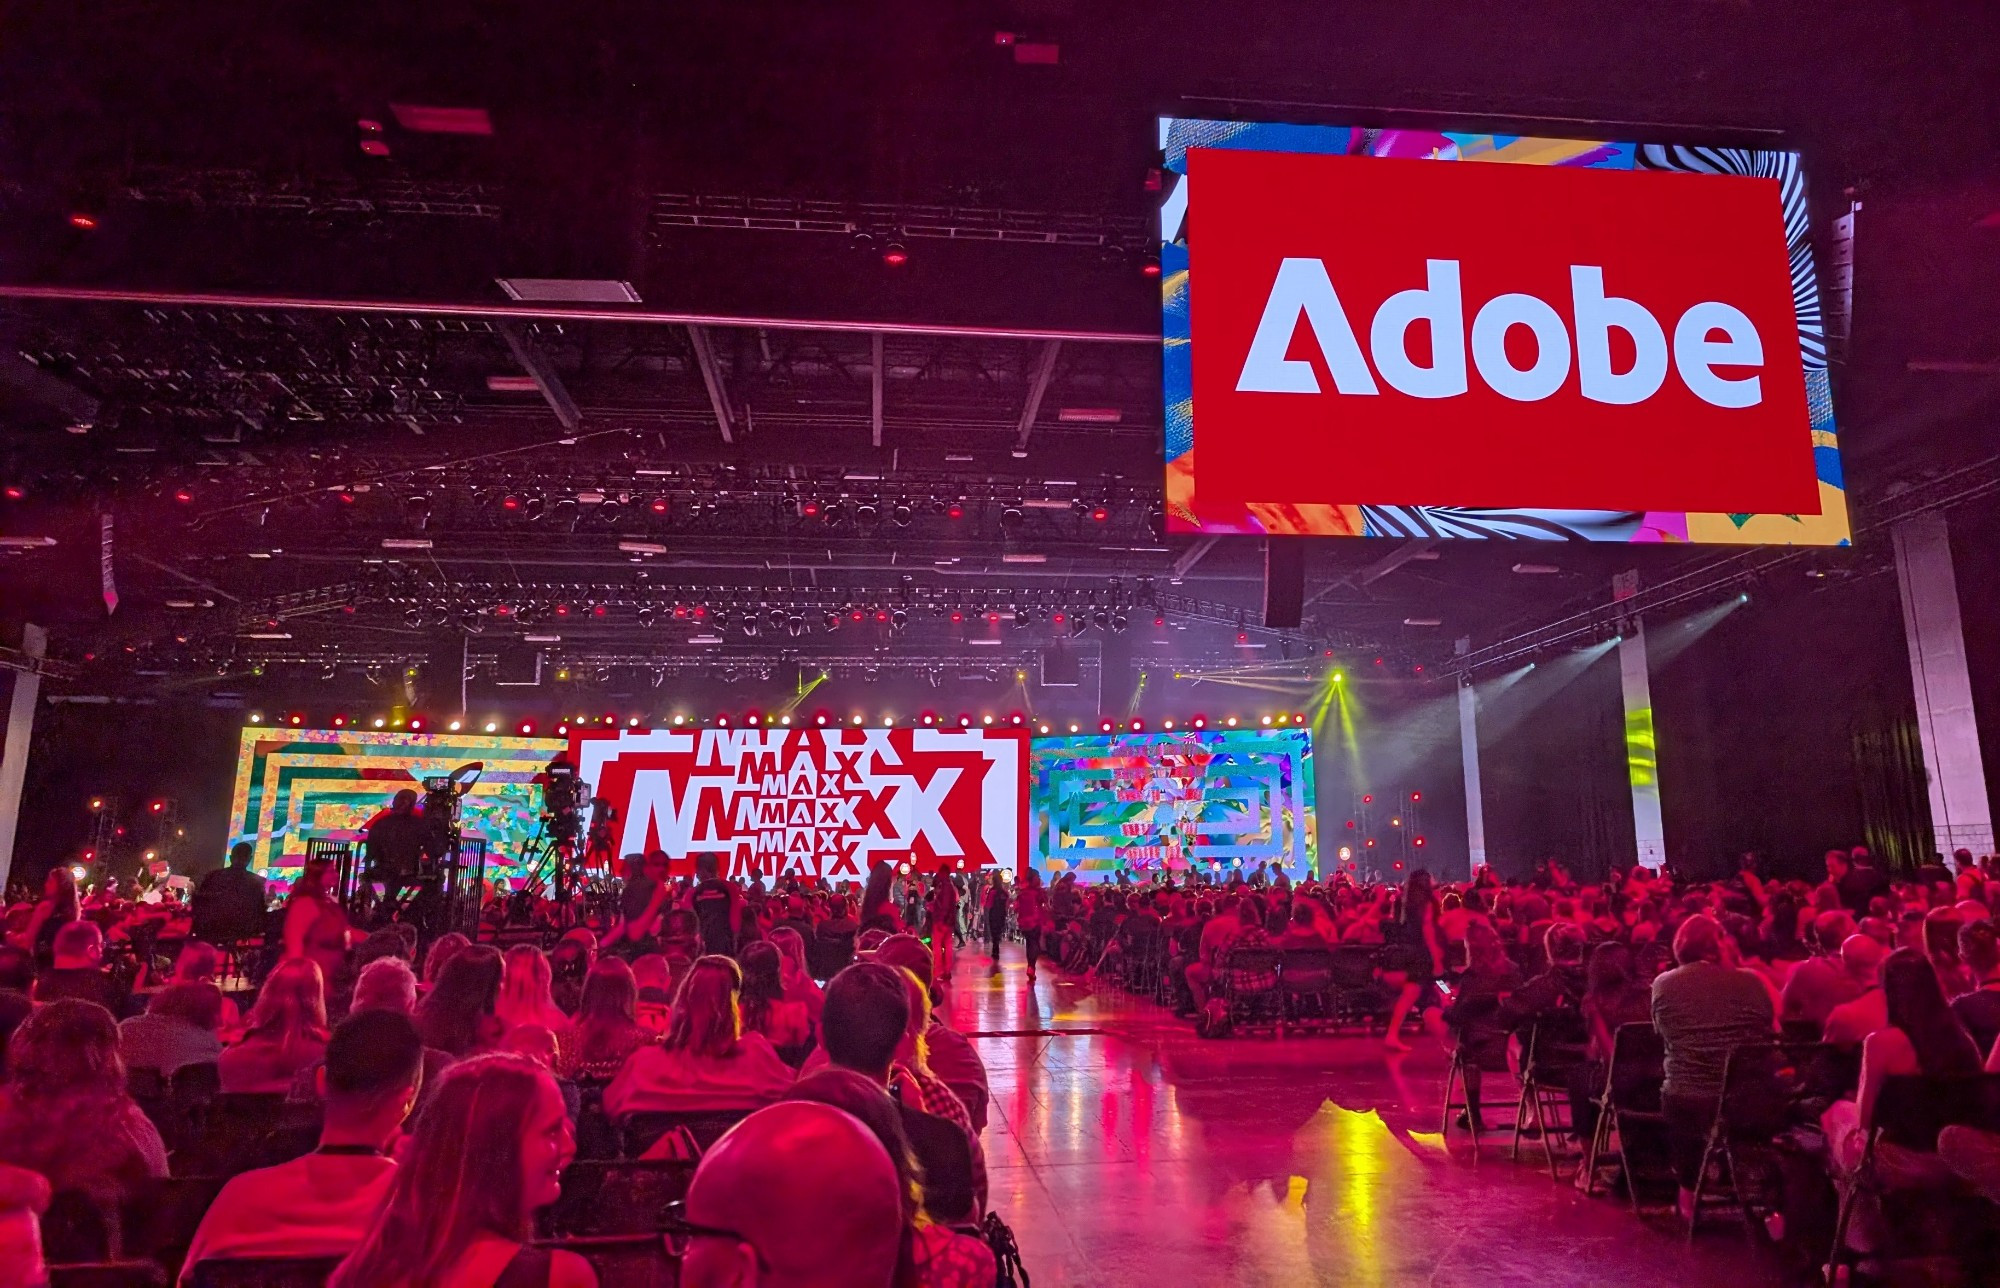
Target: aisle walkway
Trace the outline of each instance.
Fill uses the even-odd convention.
[[[1090,987],[1045,968],[1031,997],[1018,945],[1009,945],[996,977],[981,946],[962,955],[955,976],[954,1023],[963,1030],[996,1034],[1040,1030],[1038,1035],[980,1037],[994,1095],[986,1142],[994,1205],[1014,1227],[1036,1288],[1166,1288],[1170,1285],[1427,1285],[1496,1288],[1642,1284],[1762,1288],[1782,1280],[1734,1224],[1718,1221],[1691,1252],[1670,1219],[1636,1219],[1622,1203],[1583,1197],[1536,1165],[1509,1163],[1503,1137],[1475,1163],[1457,1132],[1448,1149],[1436,1129],[1446,1056],[1427,1039],[1409,1056],[1390,1058],[1366,1038],[1205,1041],[1156,1006]]]

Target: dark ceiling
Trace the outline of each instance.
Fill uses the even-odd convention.
[[[0,620],[50,623],[68,674],[84,687],[164,687],[256,672],[310,677],[471,652],[492,668],[527,634],[576,667],[656,670],[779,662],[880,667],[1023,662],[1053,637],[1118,635],[1189,668],[1370,653],[1404,669],[1444,661],[1461,635],[1483,644],[1607,599],[1610,575],[1641,561],[1648,581],[1686,575],[1727,552],[1322,541],[1308,551],[1305,626],[1261,630],[1262,546],[1247,537],[1198,542],[1161,533],[1157,281],[1144,274],[1157,111],[1381,124],[1430,122],[1669,141],[1783,140],[1808,154],[1820,233],[1859,200],[1853,332],[1837,375],[1843,446],[1860,516],[1875,523],[2000,449],[2000,62],[1990,5],[1673,3],[1638,10],[1602,5],[907,3],[831,7],[772,3],[261,6],[220,3],[17,6],[0,66],[0,282],[110,295],[109,300],[0,298],[2,536],[54,542],[0,548]],[[507,317],[497,278],[624,280],[664,322]],[[1827,586],[1882,568],[1887,553],[1864,536],[1855,550],[1814,553],[1768,574]],[[491,133],[428,132],[410,107],[480,108]],[[108,615],[99,592],[105,514],[120,606]],[[880,256],[891,237],[911,256],[893,269]]]

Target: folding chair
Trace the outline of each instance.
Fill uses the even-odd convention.
[[[1302,1027],[1310,1010],[1326,1025],[1334,1022],[1334,955],[1328,948],[1287,948],[1283,953],[1280,981],[1288,1024]]]
[[[1568,1074],[1582,1060],[1587,1034],[1581,1013],[1573,1007],[1560,1007],[1531,1023],[1520,1037],[1521,1047],[1520,1091],[1510,1157],[1517,1161],[1524,1130],[1531,1125],[1539,1131],[1551,1180],[1560,1179],[1554,1137],[1571,1129],[1569,1118]]]
[[[1471,1129],[1470,1121],[1474,1107],[1468,1094],[1460,1100],[1453,1100],[1454,1085],[1464,1088],[1467,1054],[1463,1044],[1455,1044],[1444,1090],[1440,1133],[1448,1137],[1453,1123],[1453,1110],[1465,1110],[1469,1120],[1468,1129],[1474,1158],[1478,1159],[1480,1151],[1480,1132]],[[1515,1128],[1517,1139],[1520,1126],[1518,1119],[1519,1107],[1518,1099],[1492,1100],[1482,1098],[1476,1105],[1482,1116],[1485,1109],[1515,1108],[1517,1113]]]
[[[1375,1023],[1383,1019],[1386,1013],[1384,989],[1377,977],[1378,950],[1375,946],[1352,944],[1331,949],[1332,980],[1330,986],[1332,1005],[1337,1023],[1361,1023],[1372,1032]]]
[[[1664,1080],[1664,1042],[1650,1023],[1623,1024],[1616,1032],[1604,1090],[1599,1096],[1597,1122],[1583,1164],[1587,1196],[1596,1194],[1598,1162],[1614,1131],[1618,1137],[1619,1160],[1634,1213],[1639,1210],[1638,1179],[1633,1168],[1630,1141],[1632,1128],[1650,1128],[1664,1132],[1665,1118],[1660,1106]]]
[[[1756,1042],[1734,1047],[1725,1058],[1722,1093],[1715,1118],[1708,1135],[1692,1199],[1692,1214],[1686,1235],[1691,1244],[1700,1223],[1712,1173],[1727,1180],[1731,1193],[1725,1204],[1733,1201],[1749,1231],[1759,1224],[1745,1189],[1746,1161],[1742,1152],[1765,1147],[1794,1121],[1791,1107],[1800,1084],[1797,1070],[1816,1043]]]
[[[661,1229],[661,1218],[667,1205],[684,1198],[695,1168],[693,1160],[575,1160],[563,1172],[560,1199],[539,1215],[538,1226],[544,1237],[556,1238],[652,1233]]]
[[[700,1149],[705,1150],[752,1111],[730,1110],[682,1112],[655,1111],[629,1114],[618,1121],[626,1157],[636,1159],[645,1153],[660,1137],[677,1128],[686,1127]]]
[[[1282,1033],[1283,999],[1279,988],[1282,968],[1282,953],[1276,948],[1233,948],[1226,957],[1221,980],[1233,1023],[1238,1028],[1247,1028],[1261,1016],[1275,1033]]]

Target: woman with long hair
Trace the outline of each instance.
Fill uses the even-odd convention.
[[[1436,1016],[1436,1022],[1456,1038],[1467,1106],[1458,1123],[1476,1133],[1485,1130],[1480,1108],[1484,1072],[1506,1073],[1509,1032],[1500,1021],[1500,1006],[1521,984],[1521,973],[1495,932],[1483,922],[1471,922],[1466,926],[1467,969],[1458,977],[1450,1005]]]
[[[126,1071],[119,1055],[119,1031],[109,1012],[95,1003],[65,998],[39,1007],[12,1034],[7,1047],[8,1077],[0,1092],[0,1161],[42,1174],[54,1190],[82,1190],[111,1199],[149,1179],[167,1176],[167,1153],[158,1131],[126,1091]]]
[[[552,971],[547,957],[538,946],[520,943],[505,953],[503,984],[494,1012],[509,1029],[538,1024],[553,1033],[567,1026],[570,1017],[557,1007],[552,996]]]
[[[1889,1077],[1918,1074],[1936,1078],[1980,1073],[1981,1061],[1976,1045],[1947,1002],[1931,962],[1917,949],[1899,949],[1889,955],[1882,967],[1881,986],[1889,1025],[1868,1035],[1862,1043],[1862,1065],[1855,1099],[1836,1101],[1822,1116],[1822,1124],[1837,1167],[1850,1176],[1859,1165],[1884,1083]]]
[[[417,1008],[416,1020],[425,1044],[458,1059],[495,1049],[506,1028],[495,1013],[503,972],[501,954],[489,945],[470,945],[451,958],[441,970],[437,981]]]
[[[755,941],[745,947],[739,955],[742,978],[740,1001],[744,1032],[763,1034],[780,1051],[805,1047],[811,1042],[812,1033],[805,1005],[786,999],[782,974],[782,957],[776,946],[767,941]],[[802,1060],[807,1052],[799,1049],[794,1059]]]
[[[1399,914],[1392,919],[1384,916],[1381,928],[1386,948],[1382,958],[1385,984],[1396,991],[1384,1044],[1391,1051],[1402,1052],[1410,1049],[1401,1036],[1402,1025],[1424,991],[1443,972],[1443,947],[1438,925],[1439,909],[1431,873],[1420,868],[1410,873],[1403,888]]]
[[[470,945],[470,940],[460,932],[452,931],[439,936],[430,946],[423,960],[421,982],[423,989],[427,991],[436,985],[445,966],[451,959]]]
[[[608,1079],[616,1074],[630,1053],[651,1037],[635,1020],[638,986],[632,968],[619,958],[605,957],[594,963],[585,978],[576,1015],[558,1034],[557,1074],[566,1079]]]
[[[34,954],[37,969],[48,969],[53,963],[53,943],[55,935],[62,926],[81,919],[81,907],[74,874],[68,866],[58,865],[50,869],[45,880],[43,896],[36,904],[22,930],[8,937],[8,943]]]
[[[1016,921],[1024,940],[1028,982],[1031,988],[1036,980],[1036,963],[1044,948],[1044,935],[1054,928],[1040,872],[1030,866],[1025,872],[1016,894]]]
[[[739,1002],[742,974],[733,958],[707,954],[692,964],[677,994],[667,1032],[659,1045],[643,1045],[633,1052],[605,1092],[604,1106],[612,1118],[648,1111],[687,1112],[749,1110],[774,1101],[789,1087],[795,1075],[761,1034],[743,1032]]]
[[[896,876],[895,864],[883,859],[871,868],[863,894],[859,916],[861,929],[880,929],[892,935],[900,932],[903,928],[896,911],[891,888]]]
[[[246,1023],[246,1033],[241,1042],[223,1052],[218,1061],[221,1090],[225,1092],[288,1092],[299,1070],[322,1061],[330,1033],[325,1002],[324,978],[318,964],[307,958],[295,958],[283,961],[266,979]]]
[[[532,1246],[534,1213],[559,1198],[562,1171],[575,1155],[575,1142],[560,1090],[548,1072],[523,1058],[488,1054],[452,1067],[418,1114],[384,1203],[367,1234],[329,1279],[329,1288],[593,1288],[598,1279],[587,1261],[573,1252],[540,1250]]]
[[[786,998],[805,1006],[809,1023],[816,1032],[824,1002],[823,990],[810,972],[803,935],[789,926],[778,926],[770,933],[769,940],[779,950],[781,977]]]

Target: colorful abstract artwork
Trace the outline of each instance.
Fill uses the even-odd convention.
[[[1283,534],[1374,537],[1523,539],[1642,543],[1697,543],[1843,545],[1850,541],[1848,510],[1831,397],[1819,286],[1813,256],[1805,177],[1798,154],[1789,151],[1659,145],[1597,140],[1564,140],[1506,135],[1237,122],[1165,117],[1159,120],[1158,141],[1165,161],[1160,216],[1167,523],[1170,530],[1187,533]],[[1562,168],[1568,170],[1716,176],[1739,185],[1755,180],[1768,195],[1769,253],[1757,242],[1756,262],[1773,282],[1779,323],[1763,331],[1760,353],[1767,385],[1776,386],[1779,364],[1785,364],[1788,415],[1796,415],[1796,449],[1785,447],[1787,467],[1796,471],[1793,494],[1802,509],[1817,496],[1818,513],[1700,513],[1679,509],[1496,508],[1488,505],[1370,504],[1368,496],[1342,497],[1339,470],[1301,469],[1292,461],[1263,463],[1295,491],[1288,501],[1231,500],[1246,494],[1242,489],[1223,490],[1218,478],[1240,479],[1256,453],[1230,436],[1204,439],[1201,426],[1234,423],[1196,416],[1195,307],[1205,297],[1211,318],[1219,295],[1232,302],[1245,288],[1225,274],[1202,298],[1191,294],[1189,229],[1202,256],[1201,228],[1213,232],[1228,201],[1211,200],[1207,219],[1200,215],[1201,193],[1190,193],[1190,152],[1199,159],[1239,153],[1285,154],[1321,158],[1370,158],[1402,164],[1428,162]],[[1247,364],[1240,380],[1233,374],[1244,359],[1232,349],[1227,352],[1231,384],[1222,395],[1278,396],[1316,392],[1323,384],[1342,393],[1376,394],[1362,350],[1351,350],[1353,365],[1329,374],[1316,354],[1307,359],[1312,329],[1329,318],[1338,332],[1347,327],[1336,301],[1329,308],[1314,302],[1300,331],[1288,345],[1280,336],[1254,379]],[[1566,415],[1566,399],[1614,427],[1635,408],[1583,407],[1583,395],[1574,392],[1584,363],[1580,321],[1576,323],[1576,373],[1564,384],[1518,396],[1535,400],[1517,413],[1530,422],[1537,415]],[[1462,244],[1442,237],[1434,254],[1466,259],[1468,313],[1473,313],[1472,274],[1493,262],[1492,244],[1470,235]],[[1367,208],[1367,204],[1311,209],[1326,238],[1351,251],[1341,211]],[[1384,387],[1383,397],[1350,399],[1338,416],[1379,415],[1398,390]],[[1774,337],[1790,323],[1782,313],[1787,275],[1796,330],[1796,351]],[[1550,328],[1535,335],[1544,348],[1572,320],[1541,306]],[[1700,329],[1686,337],[1667,320],[1675,344],[1708,345],[1722,332]],[[1507,355],[1503,369],[1510,370],[1523,359],[1504,323],[1496,334]],[[1673,442],[1673,429],[1690,423],[1670,417],[1656,452],[1686,451]],[[1211,482],[1205,497],[1197,461],[1210,452],[1227,464],[1207,467]],[[1644,263],[1646,243],[1633,239],[1618,247],[1618,254]],[[1366,316],[1356,313],[1352,335],[1365,350],[1370,343]],[[1420,407],[1412,403],[1412,416],[1435,414],[1443,394],[1425,393],[1420,398],[1434,400]],[[1709,179],[1682,185],[1677,178],[1644,181],[1708,191]],[[1487,426],[1477,416],[1459,426],[1471,433],[1486,432]],[[1318,494],[1323,483],[1328,502],[1310,504],[1296,493]],[[1456,292],[1457,258],[1430,261],[1449,267]],[[1524,436],[1519,459],[1526,459],[1538,448]],[[1422,281],[1422,253],[1415,256],[1413,286]],[[1267,278],[1252,284],[1261,292],[1275,292]],[[1319,253],[1279,248],[1271,256]],[[1411,377],[1423,377],[1435,370],[1418,364]],[[1286,265],[1335,263],[1286,258]],[[1489,342],[1487,356],[1501,362],[1501,351]],[[1795,390],[1802,370],[1805,394],[1799,401]],[[1373,255],[1379,248],[1363,239],[1361,251]],[[1493,431],[1484,441],[1514,443]],[[1395,329],[1389,339],[1400,346],[1406,334]],[[1622,352],[1605,369],[1631,361]],[[1404,291],[1412,299],[1427,298],[1423,290]],[[1323,296],[1306,295],[1316,300],[1333,300],[1330,287]],[[1298,485],[1301,477],[1315,481],[1311,489]],[[1496,224],[1506,226],[1501,212],[1492,212]],[[1359,170],[1372,171],[1373,160],[1361,162]],[[1634,302],[1619,298],[1611,303],[1622,308]],[[1376,342],[1381,340],[1381,315],[1377,315]],[[1378,355],[1374,370],[1386,380]],[[1517,336],[1527,324],[1513,319]],[[1328,350],[1344,360],[1348,350]],[[1669,380],[1666,396],[1680,388]],[[1502,298],[1518,303],[1526,297],[1511,295]],[[1268,378],[1274,370],[1282,378],[1275,384]],[[1423,497],[1382,499],[1428,501]],[[1682,239],[1700,242],[1695,232]],[[1314,282],[1325,283],[1324,269]],[[1598,263],[1586,257],[1573,262]]]
[[[1157,873],[1181,875],[1198,870],[1212,874],[1275,863],[1295,880],[1310,874],[1317,856],[1311,733],[1303,729],[1036,737],[1030,750],[1030,864],[1049,878],[1073,871],[1083,881],[1113,881],[1122,873],[1137,881]]]
[[[539,830],[543,793],[534,778],[566,743],[559,739],[395,732],[254,728],[243,731],[232,806],[233,842],[249,842],[255,849],[253,868],[268,875],[292,876],[303,862],[309,840],[359,841],[363,827],[403,788],[423,793],[425,780],[474,761],[484,762],[484,772],[461,804],[461,837],[486,842],[488,878],[498,880],[521,875],[521,858]]]

